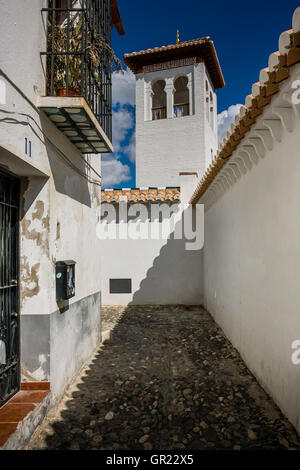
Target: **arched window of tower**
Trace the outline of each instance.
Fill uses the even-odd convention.
[[[188,85],[188,78],[185,76],[179,76],[174,82],[175,93],[174,94],[174,117],[179,117],[186,116],[190,114],[189,92]]]
[[[210,104],[209,102],[210,108],[210,124],[213,130],[214,126],[214,113],[213,100],[213,96],[211,91],[210,93]]]
[[[210,113],[209,109],[210,107],[209,98],[209,89],[208,82],[206,79],[206,99],[205,97],[206,101],[206,116],[208,122],[209,120]]]
[[[167,115],[167,99],[165,89],[166,84],[165,80],[164,80],[159,79],[152,83],[152,89],[153,93],[152,100],[152,120],[166,119]]]

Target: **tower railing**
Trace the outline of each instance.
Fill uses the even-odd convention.
[[[164,107],[153,107],[152,110],[152,120],[155,120],[166,119],[167,115],[167,108],[163,106]]]
[[[189,109],[189,103],[183,103],[181,104],[175,104],[174,107],[174,117],[180,117],[187,116],[190,114]]]

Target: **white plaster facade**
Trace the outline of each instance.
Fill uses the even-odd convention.
[[[212,85],[204,62],[191,65],[154,72],[136,74],[136,181],[138,187],[164,186],[179,186],[179,171],[196,172],[202,176],[217,150],[218,139],[217,134],[217,98]],[[189,109],[190,115],[175,118],[173,109],[174,101],[174,82],[180,75],[188,78],[189,102]],[[165,90],[167,97],[167,119],[152,120],[152,84],[158,80],[165,80]]]
[[[292,83],[300,78],[300,63],[291,69],[290,78],[281,84],[279,93],[266,108],[232,155],[230,159],[201,200],[205,205],[205,239],[203,259],[203,294],[204,304],[233,344],[240,352],[247,365],[294,425],[300,433],[300,365],[292,364],[293,342],[300,339],[300,292],[299,285],[300,229],[299,216],[300,204],[299,185],[300,171],[299,148],[300,124],[300,107],[291,103]]]
[[[39,95],[45,95],[44,64],[39,52],[46,50],[46,37],[40,9],[48,2],[37,0],[23,0],[21,5],[17,2],[0,1],[0,28],[1,32],[0,71],[0,167],[21,179],[20,244],[20,315],[22,379],[30,381],[50,381],[53,400],[59,397],[68,383],[90,356],[99,343],[100,337],[101,275],[100,262],[100,242],[96,235],[96,225],[100,216],[100,180],[87,165],[86,160],[100,174],[100,155],[83,156],[75,147],[36,106]],[[69,302],[56,303],[55,268],[56,261],[69,259],[76,260],[76,295]],[[61,153],[67,156],[71,163],[89,178],[98,179],[99,185],[92,184],[67,164]],[[25,137],[31,142],[31,156],[25,154]]]
[[[202,250],[187,250],[185,244],[189,242],[184,236],[180,239],[175,239],[174,232],[181,222],[184,209],[184,204],[188,203],[191,189],[194,188],[197,180],[195,175],[180,175],[181,193],[180,203],[162,204],[161,209],[165,205],[172,208],[174,215],[174,223],[170,225],[170,230],[166,233],[168,237],[157,239],[152,238],[142,239],[106,239],[102,241],[103,250],[101,255],[102,273],[102,305],[124,305],[169,304],[198,305],[202,303]],[[157,203],[147,203],[144,208],[149,209],[148,216],[138,215],[131,221],[123,223],[123,229],[127,232],[128,226],[133,224],[139,233],[161,233],[163,225],[164,230],[170,219],[168,212],[163,215],[152,220],[148,217],[153,206],[159,207]],[[132,292],[126,294],[122,293],[110,293],[110,279],[132,279]],[[119,203],[113,207],[119,208]]]

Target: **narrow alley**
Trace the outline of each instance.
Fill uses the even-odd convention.
[[[105,307],[103,313],[103,329],[112,329],[110,340],[103,344],[82,374],[67,390],[61,403],[51,411],[30,442],[29,449],[116,450],[235,449],[300,449],[300,440],[293,428],[274,403],[266,394],[249,371],[239,355],[207,312],[200,307],[163,306]]]

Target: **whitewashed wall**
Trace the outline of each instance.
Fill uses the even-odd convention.
[[[45,93],[45,78],[40,52],[46,50],[46,41],[41,9],[48,2],[37,0],[24,0],[20,2],[9,2],[0,0],[0,29],[1,33],[0,64],[1,101],[0,106],[0,167],[9,171],[21,179],[20,249],[20,307],[21,329],[21,359],[23,380],[50,380],[54,398],[59,396],[66,385],[100,342],[100,309],[101,295],[100,242],[96,235],[96,226],[100,212],[100,187],[90,184],[63,161],[57,149],[63,152],[80,170],[88,173],[81,154],[47,118],[35,108],[38,95]],[[55,273],[55,262],[72,258],[76,263],[76,296],[63,305],[64,311],[60,311],[62,305],[56,302]],[[100,155],[90,157],[90,163],[100,172]],[[32,156],[25,155],[25,137],[32,142]]]
[[[102,301],[104,305],[153,304],[175,304],[198,305],[202,303],[202,294],[200,286],[202,282],[202,250],[186,250],[187,239],[174,239],[174,228],[170,233],[170,238],[157,240],[151,239],[125,240],[115,239],[107,239],[101,242],[102,290]],[[132,294],[110,294],[109,289],[109,279],[132,279]],[[150,228],[159,230],[167,218],[165,217],[160,221],[156,219],[150,222],[147,218],[140,217],[134,223],[137,231]],[[182,186],[181,191],[181,201],[185,203],[195,182],[195,176],[183,175],[181,179]],[[126,231],[129,224],[124,224]]]
[[[291,83],[300,76],[300,65],[294,67],[292,77],[281,85],[281,91],[263,113],[236,151],[222,173],[226,176],[214,186],[214,193],[208,191],[202,200],[206,205],[204,258],[203,262],[204,276],[204,303],[242,356],[248,366],[300,432],[300,365],[294,365],[291,360],[293,341],[300,339],[300,278],[299,271],[300,249],[300,124],[299,107],[291,106]]]

